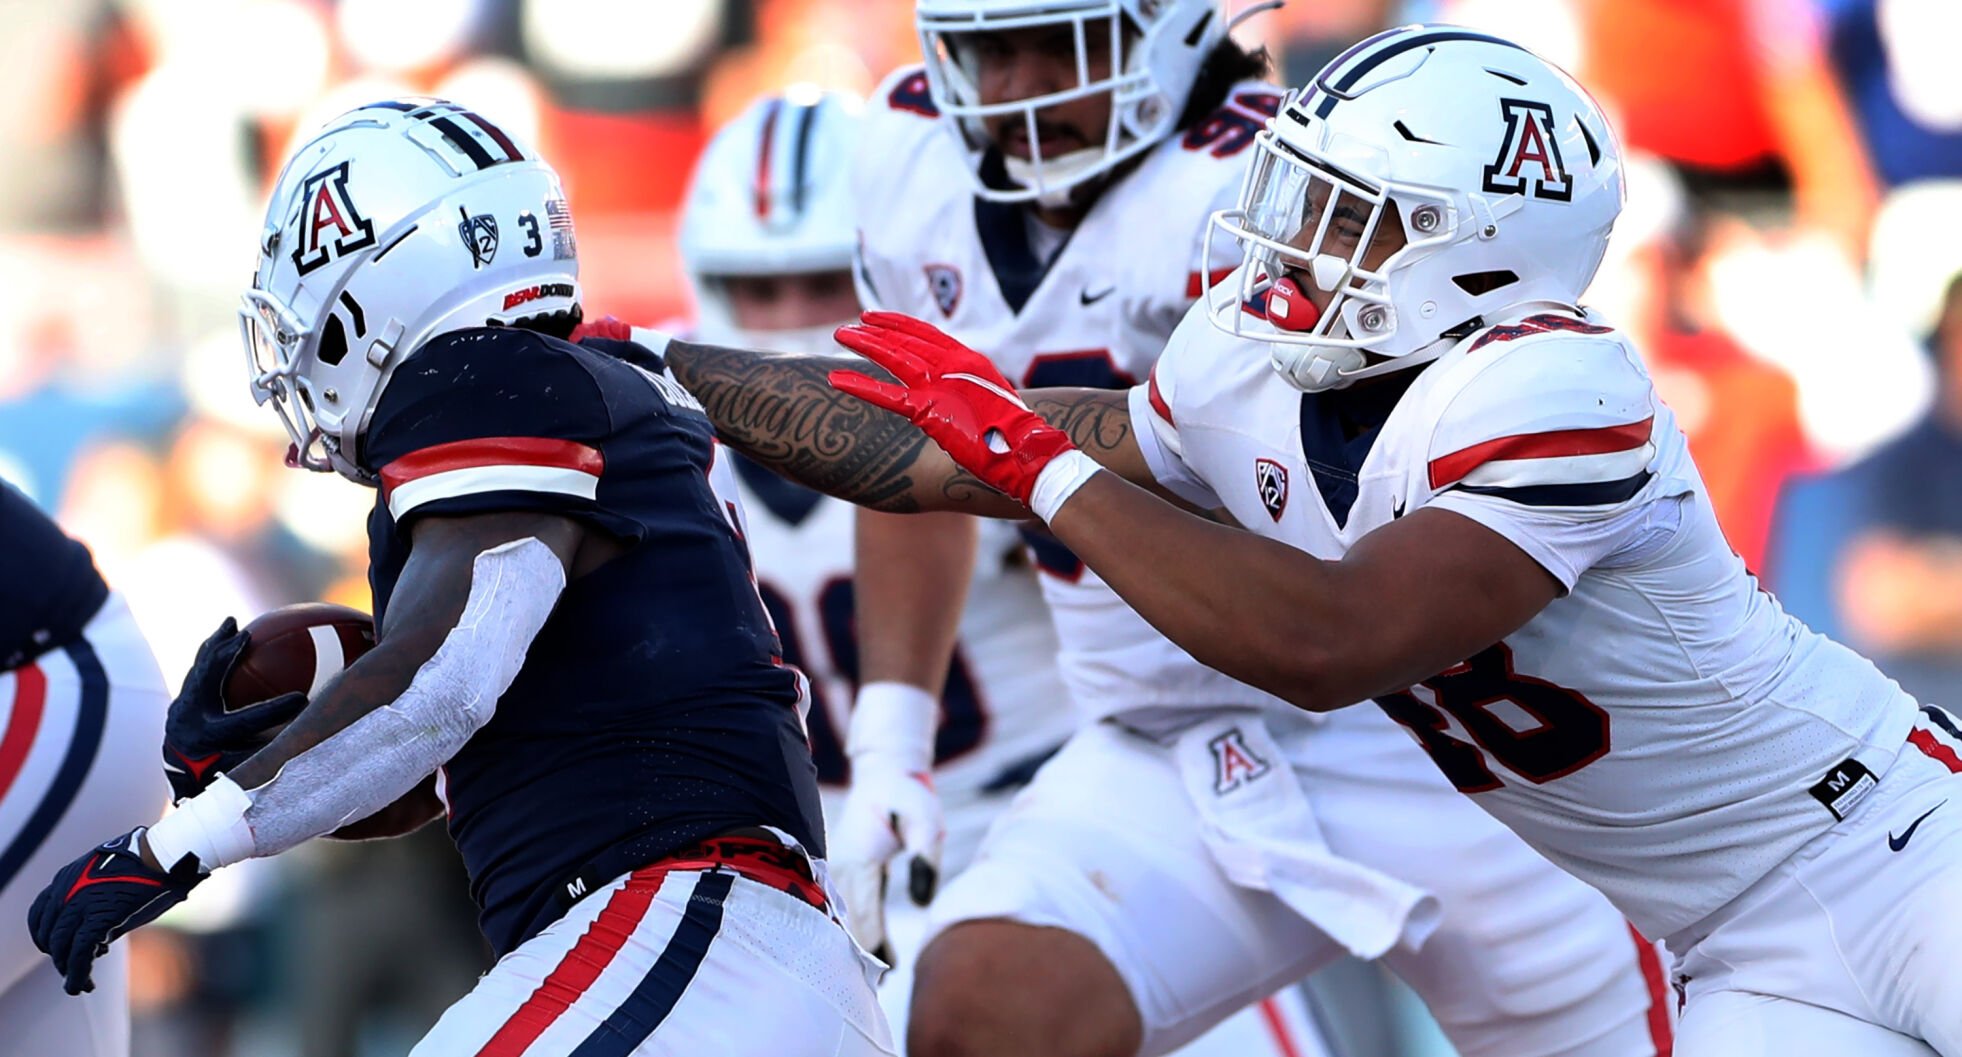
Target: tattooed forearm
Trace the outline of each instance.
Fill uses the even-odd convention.
[[[873,508],[895,512],[947,509],[992,516],[1025,516],[1021,507],[957,466],[908,421],[830,388],[827,373],[842,367],[879,375],[883,372],[863,360],[847,357],[816,357],[673,342],[666,359],[676,378],[699,399],[725,442],[780,473],[811,488]]]
[[[1032,389],[1022,394],[1032,409],[1069,435],[1076,446],[1103,464],[1125,476],[1131,476],[1128,460],[1138,455],[1132,431],[1127,390],[1076,389]]]

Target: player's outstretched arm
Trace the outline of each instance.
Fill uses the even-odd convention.
[[[1025,504],[1142,616],[1203,663],[1311,710],[1328,710],[1406,688],[1491,645],[1524,624],[1560,594],[1561,584],[1524,551],[1491,529],[1458,514],[1424,508],[1366,536],[1341,561],[1325,562],[1292,547],[1196,516],[1099,468],[1063,432],[1034,414],[987,361],[918,321],[867,317],[865,324],[840,331],[840,340],[889,370],[896,384],[844,373],[832,382],[869,402],[905,415],[963,466],[997,489]]]
[[[838,370],[879,372],[864,361],[850,356],[823,357],[703,345],[676,340],[669,343],[663,356],[674,375],[702,404],[723,441],[802,485],[869,507],[901,514],[941,509],[1002,518],[1026,518],[1027,510],[962,468],[903,417],[879,409],[832,388],[827,378]],[[1128,479],[1147,484],[1152,479],[1132,434],[1124,392],[1087,389],[1044,389],[1025,393],[1032,409],[1068,432],[1079,448]]]
[[[1326,711],[1404,689],[1479,652],[1522,626],[1560,594],[1561,584],[1518,546],[1471,519],[1444,510],[1422,509],[1366,535],[1339,561],[1324,561],[1287,545],[1189,515],[1107,473],[1089,478],[1053,515],[1049,527],[1152,625],[1203,663],[1309,710]]]

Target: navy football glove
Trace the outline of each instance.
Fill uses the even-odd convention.
[[[298,715],[308,703],[305,694],[290,693],[227,711],[222,689],[250,641],[250,634],[239,630],[235,620],[228,617],[216,632],[203,643],[176,699],[168,709],[162,753],[174,803],[201,793],[221,773],[232,770],[266,745],[278,728]]]
[[[194,856],[187,856],[169,873],[145,864],[136,844],[145,828],[140,827],[95,848],[59,871],[51,884],[38,894],[29,909],[28,924],[33,941],[64,976],[64,989],[73,996],[94,990],[91,972],[94,961],[108,951],[109,942],[152,920],[184,899],[203,878]]]

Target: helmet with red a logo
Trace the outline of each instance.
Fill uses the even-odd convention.
[[[1238,206],[1212,218],[1243,249],[1239,274],[1208,292],[1208,315],[1219,329],[1270,343],[1276,369],[1298,388],[1316,392],[1435,359],[1450,346],[1450,339],[1516,307],[1536,303],[1575,306],[1599,266],[1624,197],[1620,152],[1603,114],[1590,96],[1564,72],[1511,41],[1462,27],[1412,24],[1369,37],[1331,61],[1308,86],[1291,94],[1258,142]]]
[[[577,251],[567,204],[556,171],[490,121],[460,105],[418,97],[371,103],[334,119],[295,151],[273,186],[252,287],[243,294],[241,329],[255,400],[272,405],[293,441],[292,463],[367,481],[358,458],[359,438],[394,368],[430,338],[445,332],[565,313],[575,322],[579,299]]]

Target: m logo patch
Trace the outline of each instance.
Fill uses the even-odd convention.
[[[349,163],[343,162],[307,177],[303,185],[298,218],[298,243],[291,256],[300,274],[305,275],[335,258],[375,244],[373,224],[358,211],[348,194]]]
[[[1288,500],[1289,482],[1287,468],[1272,459],[1258,458],[1255,464],[1256,485],[1258,494],[1264,507],[1276,523],[1281,519]]]
[[[498,227],[494,217],[489,214],[469,215],[464,207],[459,206],[460,221],[458,225],[459,234],[472,256],[474,269],[489,265],[493,260],[499,245]]]
[[[1513,99],[1501,99],[1502,112],[1507,125],[1505,137],[1495,161],[1483,168],[1483,190],[1503,195],[1522,194],[1562,202],[1571,201],[1573,187],[1571,175],[1565,167],[1559,148],[1551,107],[1543,103]]]
[[[954,266],[943,264],[926,264],[924,270],[932,297],[945,316],[951,317],[958,306],[962,295],[962,281],[960,273]]]
[[[1209,741],[1215,765],[1215,794],[1224,795],[1265,774],[1271,769],[1270,763],[1260,757],[1248,746],[1240,729],[1235,727]]]

